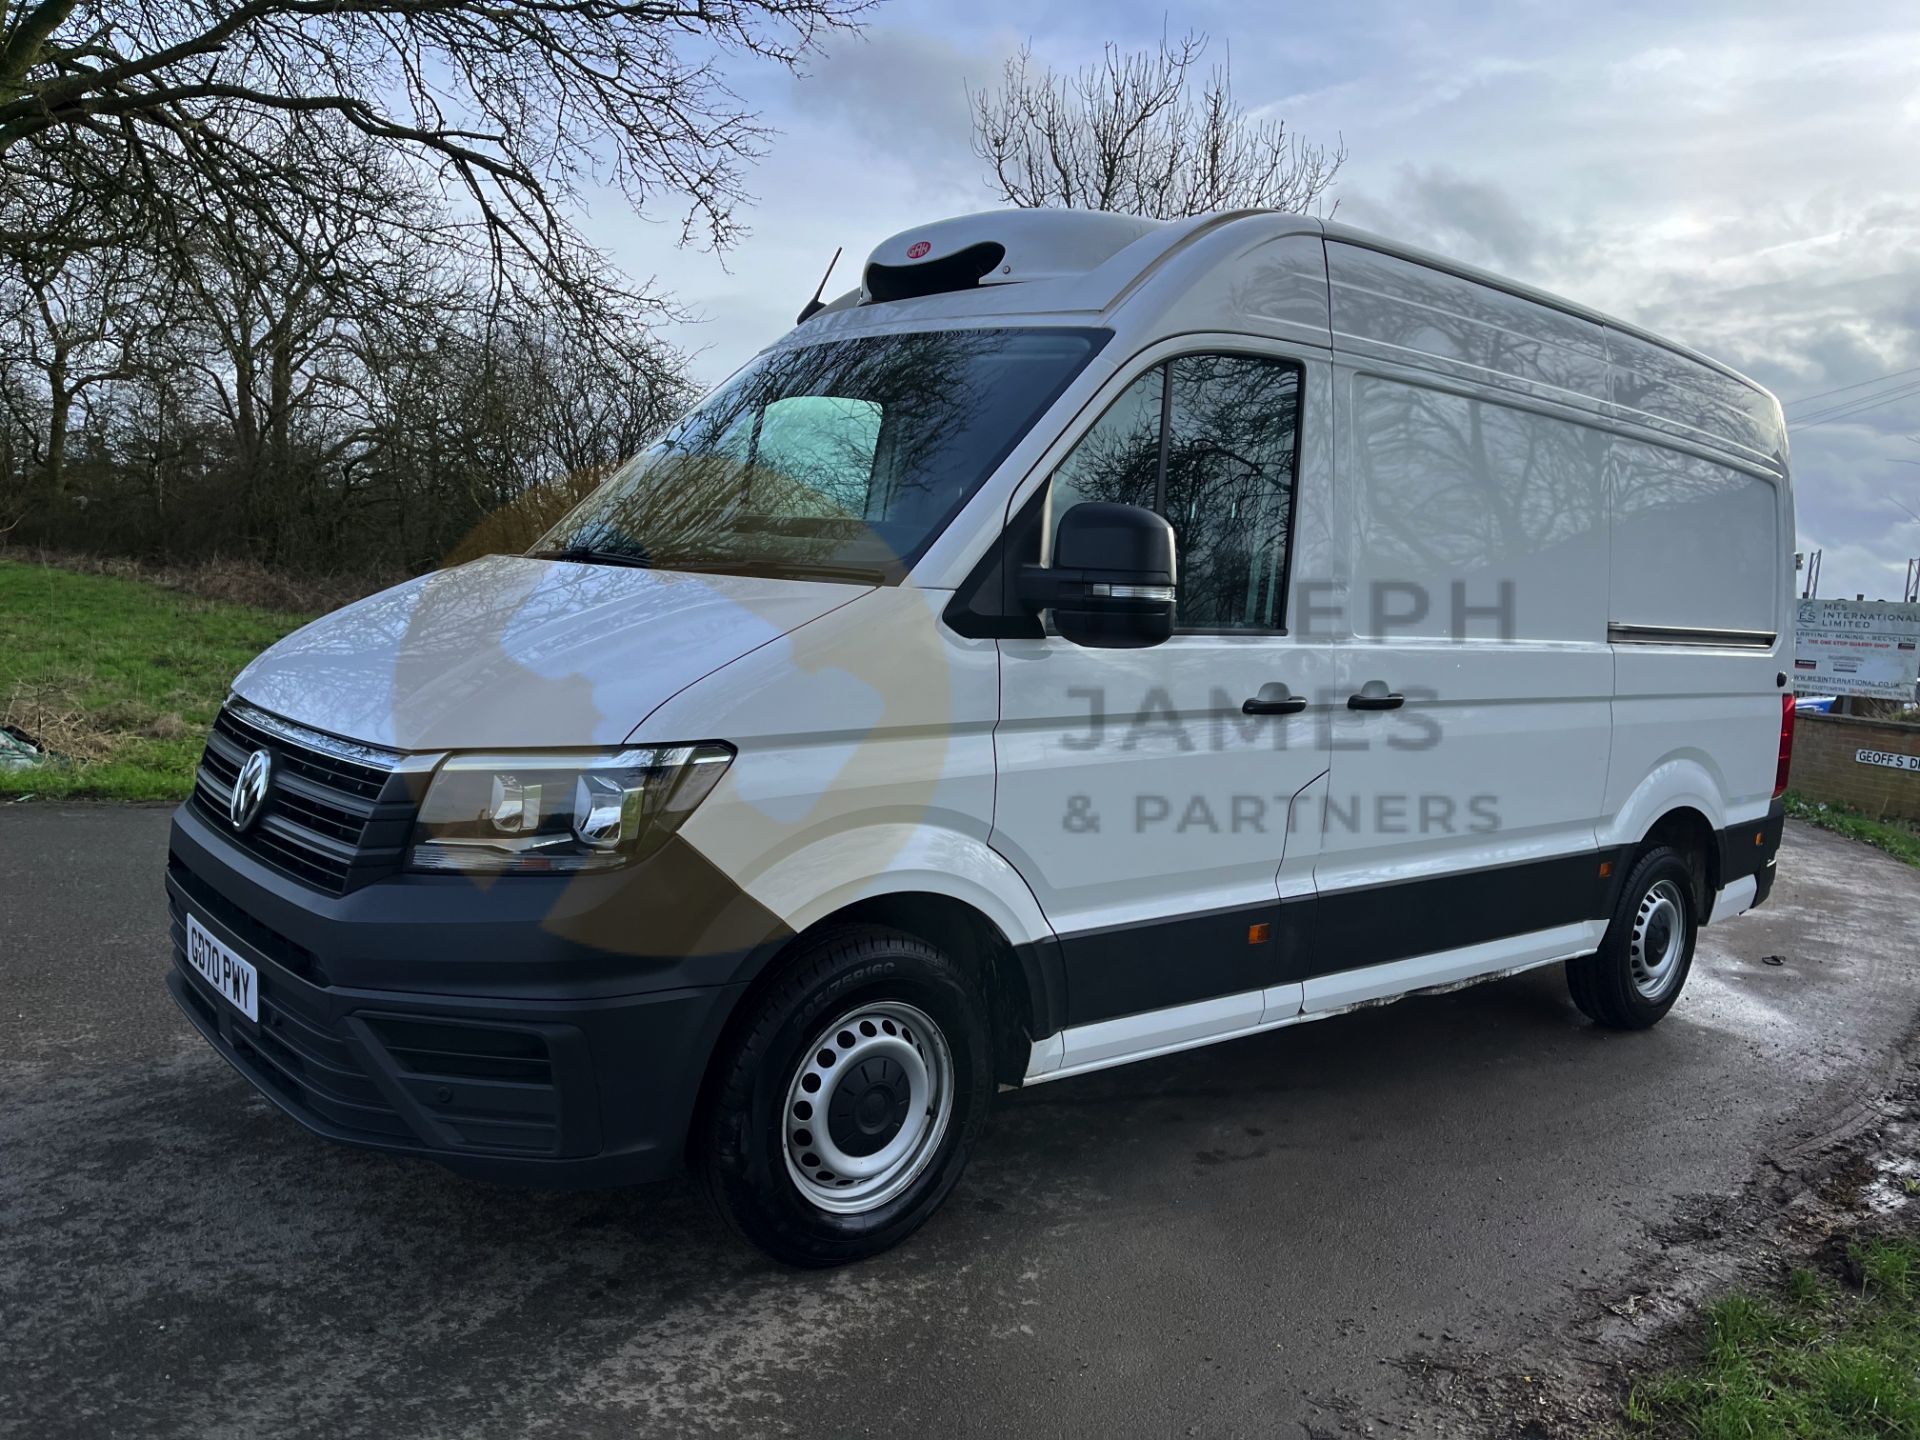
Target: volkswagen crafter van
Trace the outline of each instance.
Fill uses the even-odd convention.
[[[812,312],[583,502],[534,548],[425,576],[326,616],[275,645],[237,677],[170,839],[171,993],[211,1045],[276,1104],[320,1135],[535,1185],[614,1186],[692,1167],[739,1232],[787,1262],[824,1265],[874,1253],[914,1231],[955,1187],[994,1094],[1544,964],[1564,964],[1573,1002],[1600,1026],[1654,1025],[1682,994],[1699,929],[1762,902],[1771,886],[1794,711],[1786,682],[1793,519],[1783,418],[1773,397],[1721,365],[1575,304],[1329,222],[1257,211],[1162,223],[1088,212],[1009,212],[932,223],[879,245],[854,291]]]

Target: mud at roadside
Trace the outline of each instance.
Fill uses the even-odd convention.
[[[1753,1175],[1736,1192],[1695,1196],[1669,1222],[1650,1228],[1625,1279],[1578,1292],[1559,1323],[1513,1354],[1497,1355],[1451,1343],[1450,1337],[1399,1362],[1425,1396],[1424,1410],[1409,1418],[1405,1434],[1565,1440],[1623,1433],[1623,1405],[1633,1384],[1696,1361],[1701,1353],[1702,1306],[1736,1290],[1773,1292],[1792,1269],[1803,1268],[1858,1284],[1848,1250],[1863,1237],[1920,1234],[1920,1028],[1915,1028],[1888,1064],[1884,1088],[1858,1097],[1813,1133],[1759,1156]]]

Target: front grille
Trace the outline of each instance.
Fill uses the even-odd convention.
[[[211,730],[196,778],[193,801],[200,813],[226,831],[233,843],[279,871],[315,889],[337,895],[400,870],[419,801],[398,768],[401,755],[315,733],[234,700],[222,710]],[[266,750],[272,758],[272,777],[260,815],[245,832],[234,833],[229,818],[229,804],[240,769],[255,750]]]

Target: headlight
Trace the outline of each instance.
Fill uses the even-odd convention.
[[[735,752],[727,745],[710,744],[634,748],[607,754],[550,753],[456,754],[434,772],[420,809],[409,858],[410,868],[423,871],[477,873],[576,873],[611,869],[653,852],[669,837],[722,777]]]

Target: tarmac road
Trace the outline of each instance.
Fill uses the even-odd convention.
[[[1665,1024],[1636,1037],[1595,1031],[1570,1006],[1557,967],[1447,996],[1430,997],[1003,1097],[987,1139],[947,1209],[901,1251],[838,1273],[795,1274],[735,1245],[686,1185],[575,1195],[499,1190],[419,1163],[354,1152],[311,1137],[256,1096],[190,1030],[164,993],[163,810],[17,805],[0,808],[0,1431],[29,1435],[622,1435],[724,1432],[1326,1435],[1434,1428],[1409,1367],[1458,1352],[1510,1358],[1516,1371],[1549,1354],[1581,1294],[1655,1262],[1661,1232],[1698,1196],[1736,1189],[1760,1163],[1831,1131],[1888,1082],[1920,1006],[1920,874],[1850,842],[1790,824],[1770,905],[1705,933],[1689,990]]]

